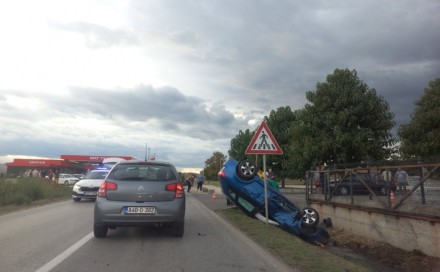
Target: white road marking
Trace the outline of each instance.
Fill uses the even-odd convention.
[[[94,237],[94,236],[93,232],[91,232],[69,248],[57,256],[53,259],[37,270],[35,271],[38,272],[48,272],[50,271],[59,264],[71,255],[80,248],[86,243]]]

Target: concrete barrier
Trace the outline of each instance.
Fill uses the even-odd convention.
[[[317,210],[321,218],[331,217],[334,227],[345,229],[355,234],[378,241],[384,242],[407,251],[419,250],[427,255],[435,257],[440,257],[440,222],[401,216],[346,207],[342,207],[335,205],[328,205],[324,203],[311,203],[311,206]]]

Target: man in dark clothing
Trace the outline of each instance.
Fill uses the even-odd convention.
[[[194,178],[195,180],[194,175],[192,175],[188,177],[186,181],[187,181],[187,187],[188,185],[187,190],[187,192],[190,192],[191,187],[193,186],[194,180]]]

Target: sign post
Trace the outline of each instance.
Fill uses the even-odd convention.
[[[270,154],[279,155],[284,153],[279,146],[272,133],[267,125],[265,121],[263,121],[258,128],[245,152],[247,154],[263,154],[263,160],[264,182],[264,187],[265,209],[265,213],[266,223],[268,223],[268,210],[267,189],[266,163],[266,154]]]

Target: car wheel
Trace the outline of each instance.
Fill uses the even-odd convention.
[[[73,200],[76,202],[78,202],[82,199],[78,197],[77,197],[73,197]]]
[[[339,187],[338,191],[340,195],[348,195],[349,193],[349,188],[345,186],[340,186],[342,187]]]
[[[254,163],[248,160],[245,160],[238,163],[236,171],[237,175],[242,179],[246,180],[250,180],[253,179],[256,173],[256,169]]]
[[[177,237],[183,237],[184,233],[184,223],[178,223],[174,224],[171,228],[171,231],[174,236]]]
[[[106,226],[100,226],[94,225],[93,232],[94,230],[94,236],[97,238],[102,238],[106,237],[108,231],[108,227]]]
[[[315,227],[319,222],[319,216],[318,212],[315,209],[311,208],[304,208],[303,211],[301,222],[303,226],[308,227]]]

